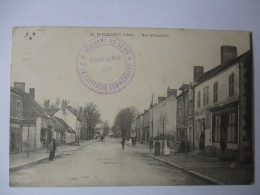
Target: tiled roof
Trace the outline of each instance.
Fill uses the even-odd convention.
[[[27,116],[42,117],[49,118],[46,113],[44,109],[37,103],[31,95],[27,93],[23,93],[23,116]]]
[[[239,62],[240,58],[244,57],[246,55],[252,51],[247,51],[247,52],[241,55],[236,58],[225,63],[221,64],[210,70],[200,75],[200,76],[194,81],[198,83],[195,85],[199,85],[197,84],[201,83],[206,80],[212,77],[226,69],[230,67],[236,63]]]

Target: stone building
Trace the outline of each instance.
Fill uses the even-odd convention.
[[[252,68],[252,54],[251,50],[237,57],[237,51],[236,47],[228,46],[221,46],[221,64],[206,72],[201,74],[195,79],[194,92],[194,144],[196,149],[218,151],[222,153],[229,153],[233,156],[239,157],[240,160],[248,160],[252,159],[253,145],[253,130],[252,126],[253,122],[253,91]]]

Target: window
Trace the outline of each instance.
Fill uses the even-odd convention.
[[[234,112],[230,113],[228,115],[228,121],[227,136],[227,141],[232,143],[237,142],[237,138],[236,125],[236,113]]]
[[[203,88],[203,106],[207,105],[206,104],[206,88]]]
[[[234,73],[233,73],[229,75],[229,97],[235,96],[234,95]]]
[[[198,91],[197,94],[197,106],[199,109],[200,105],[200,91]]]
[[[208,105],[209,101],[209,89],[207,85],[204,89],[203,87],[203,103],[204,107],[206,105]]]
[[[213,136],[213,141],[215,142],[219,142],[220,140],[220,133],[221,119],[220,115],[215,115],[214,117],[214,121]]]
[[[214,103],[218,101],[218,82],[216,82],[214,83],[213,94],[213,101]]]

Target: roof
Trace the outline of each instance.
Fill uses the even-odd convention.
[[[62,119],[55,116],[51,117],[54,119],[55,123],[56,127],[55,125],[55,130],[62,131],[72,132],[72,131],[65,121]]]
[[[178,89],[181,90],[189,89],[190,84],[189,86],[189,84],[184,84]]]
[[[19,91],[21,90],[16,89],[13,87],[11,87],[11,92],[13,92],[21,96],[23,96],[23,92]]]
[[[195,81],[196,82],[198,83],[195,85],[197,85],[214,76],[226,69],[227,69],[232,66],[236,63],[240,61],[239,60],[250,53],[251,52],[250,50],[245,53],[232,60],[228,61],[225,63],[221,64],[210,70],[200,75]]]
[[[23,116],[29,116],[42,117],[49,118],[46,113],[44,109],[37,103],[31,95],[27,93],[23,93]]]
[[[85,116],[80,112],[76,109],[71,106],[67,106],[67,109],[72,113],[81,121],[86,121]]]
[[[58,108],[50,108],[44,111],[47,113],[47,114],[52,116],[53,115],[59,110],[61,109]]]

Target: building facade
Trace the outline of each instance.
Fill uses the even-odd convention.
[[[151,129],[151,122],[152,124],[151,117],[151,109],[147,109],[149,110],[145,110],[143,114],[143,141],[146,143],[150,142],[149,141]]]
[[[166,137],[166,135],[170,135],[177,136],[176,122],[177,108],[177,100],[176,98],[177,94],[177,90],[175,89],[169,89],[168,87],[167,93],[167,97],[158,97],[158,104],[154,105],[152,110],[153,114],[152,118],[153,128],[153,137],[158,137],[164,134]]]
[[[9,142],[10,146],[10,153],[18,153],[21,151],[22,147],[22,130],[23,110],[23,94],[15,88],[11,87],[10,102],[10,138]]]
[[[136,135],[137,141],[142,141],[143,139],[143,114],[141,114],[137,116],[136,119],[136,126],[135,124],[136,131]]]
[[[211,70],[202,74],[196,79],[196,83],[194,87],[194,144],[196,149],[206,150],[213,147],[220,152],[229,152],[237,153],[240,159],[248,159],[252,158],[252,136],[253,132],[252,127],[253,114],[252,109],[253,100],[252,85],[252,55],[250,51],[236,58],[236,47],[224,46],[221,49],[221,64]]]
[[[48,117],[46,113],[42,107],[35,101],[35,88],[30,88],[28,93],[25,92],[25,82],[15,82],[13,89],[20,94],[19,101],[17,98],[12,100],[11,107],[12,112],[15,110],[13,106],[13,101],[19,102],[22,101],[22,102],[18,104],[22,104],[22,109],[18,108],[20,116],[22,111],[22,122],[19,145],[20,145],[20,151],[36,150],[38,148],[46,147],[50,141],[51,141],[54,129],[54,123],[52,119]],[[11,132],[11,141],[13,136]]]
[[[176,120],[177,133],[179,140],[183,140],[188,143],[186,143],[188,147],[188,151],[193,150],[193,101],[193,96],[192,83],[190,84],[184,84],[178,89],[182,92],[177,96],[177,122]]]
[[[55,113],[54,116],[59,118],[63,120],[72,130],[75,134],[68,133],[68,132],[64,134],[68,137],[67,138],[67,140],[71,140],[69,141],[70,143],[75,142],[79,142],[81,135],[82,124],[83,120],[80,117],[81,113],[80,115],[79,111],[70,106],[67,106],[67,102],[65,101],[66,100],[62,101],[62,108]],[[70,138],[68,138],[69,135]]]

